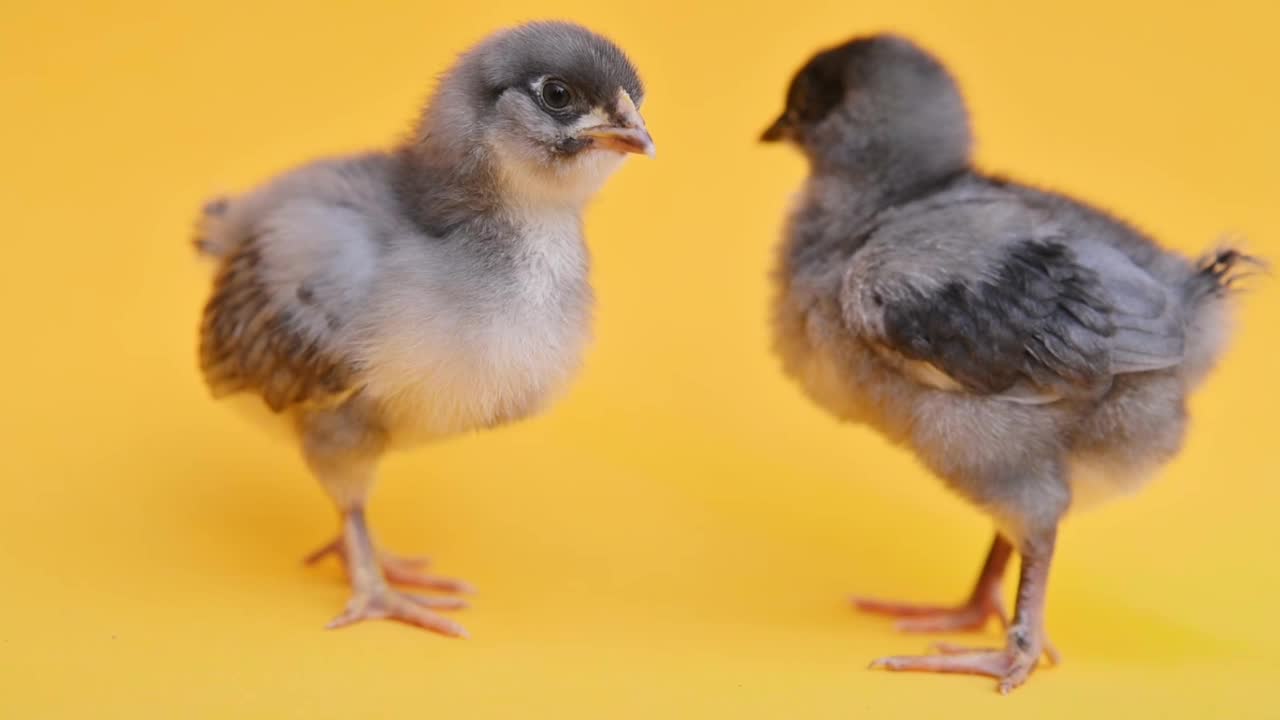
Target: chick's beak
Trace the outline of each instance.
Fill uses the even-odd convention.
[[[760,142],[778,142],[789,138],[792,134],[792,125],[788,114],[783,114],[776,120],[764,131],[760,137]]]
[[[624,91],[620,91],[614,110],[609,114],[610,122],[587,128],[581,132],[582,136],[591,139],[595,147],[604,148],[625,153],[643,154],[650,157],[655,157],[655,146],[642,118],[630,96]]]

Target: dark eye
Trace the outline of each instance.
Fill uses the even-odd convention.
[[[562,82],[555,80],[548,80],[542,85],[540,93],[543,104],[548,108],[554,110],[562,110],[570,104],[572,98],[572,94],[568,87]]]

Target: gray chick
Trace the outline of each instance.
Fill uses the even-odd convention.
[[[458,624],[431,611],[461,607],[460,601],[398,592],[390,582],[448,591],[466,591],[465,583],[421,573],[422,561],[379,553],[369,533],[364,513],[380,456],[389,449],[516,421],[543,409],[574,375],[588,340],[593,300],[581,223],[583,207],[628,153],[654,154],[652,141],[637,110],[644,94],[636,70],[616,44],[584,28],[567,23],[539,22],[495,33],[469,51],[444,75],[410,139],[392,150],[318,161],[285,173],[252,192],[206,205],[196,245],[219,265],[200,331],[200,363],[214,395],[243,394],[293,432],[309,467],[341,513],[341,533],[309,559],[335,554],[345,562],[354,596],[330,628],[379,617],[398,620],[450,636],[466,635]]]
[[[1186,395],[1203,380],[1221,354],[1229,332],[1230,289],[1254,260],[1232,249],[1217,250],[1195,264],[1164,249],[1124,223],[1071,198],[985,175],[972,167],[966,106],[954,80],[937,60],[905,39],[884,35],[860,38],[816,55],[793,77],[783,114],[761,138],[796,145],[808,160],[811,171],[790,217],[776,272],[775,341],[786,370],[815,402],[844,420],[866,423],[911,450],[948,485],[994,518],[997,534],[969,600],[955,607],[931,607],[858,599],[861,610],[899,617],[910,632],[979,629],[994,615],[1009,627],[1006,648],[980,651],[944,645],[938,655],[882,658],[873,664],[886,669],[978,674],[996,677],[1003,693],[1025,682],[1042,654],[1056,658],[1042,628],[1046,586],[1059,521],[1081,497],[1136,489],[1179,450],[1187,424]],[[1022,559],[1015,614],[1009,624],[999,601],[999,581],[1014,550]]]

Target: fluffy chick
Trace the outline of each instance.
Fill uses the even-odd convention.
[[[1208,374],[1227,340],[1230,288],[1252,260],[1232,249],[1214,251],[1196,264],[1163,249],[1136,230],[1072,198],[989,176],[972,168],[967,109],[955,82],[940,62],[905,39],[884,35],[859,38],[815,55],[792,79],[782,116],[763,134],[764,141],[788,141],[806,156],[811,171],[791,215],[776,270],[775,339],[786,370],[814,401],[842,419],[868,424],[913,452],[948,485],[994,518],[997,531],[978,583],[966,602],[956,607],[927,607],[859,599],[861,609],[903,618],[903,629],[919,631],[978,629],[993,615],[1003,619],[998,582],[1014,550],[1022,557],[1016,607],[1003,650],[971,650],[944,645],[941,655],[883,658],[874,665],[894,670],[972,673],[996,677],[1003,693],[1024,682],[1042,654],[1055,656],[1042,627],[1045,591],[1059,521],[1086,489],[1107,493],[1133,489],[1178,451],[1187,423],[1186,397]]]
[[[496,33],[463,55],[443,77],[411,137],[391,151],[317,161],[286,173],[250,193],[206,205],[196,245],[219,264],[200,330],[200,365],[215,396],[242,393],[258,397],[280,422],[292,429],[310,468],[341,513],[341,533],[310,559],[336,553],[346,565],[354,596],[330,628],[375,618],[391,618],[454,637],[466,634],[458,624],[431,611],[461,606],[456,599],[419,597],[391,588],[393,582],[449,591],[465,591],[465,583],[420,573],[421,562],[379,553],[366,527],[365,508],[380,457],[388,449],[515,421],[541,410],[574,375],[589,337],[592,301],[581,219],[583,207],[628,152],[653,155],[652,141],[637,110],[644,94],[636,70],[614,43],[575,24],[539,22]]]

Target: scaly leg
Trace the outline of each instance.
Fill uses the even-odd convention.
[[[1042,654],[1048,654],[1052,662],[1058,662],[1057,654],[1045,638],[1043,619],[1048,575],[1056,534],[1055,530],[1042,535],[1034,542],[1025,542],[1021,552],[1022,560],[1017,600],[1013,622],[1008,631],[1007,643],[1005,649],[970,649],[948,644],[937,645],[940,654],[928,656],[894,656],[877,659],[870,667],[897,671],[908,671],[986,675],[999,680],[999,692],[1006,694],[1023,683],[1030,675]]]
[[[453,637],[465,637],[466,633],[460,625],[431,611],[462,608],[465,603],[455,598],[428,598],[399,591],[389,585],[387,580],[452,591],[467,590],[468,586],[458,581],[420,574],[416,571],[423,563],[390,556],[380,557],[368,530],[364,508],[376,477],[376,462],[386,445],[386,435],[380,428],[375,414],[356,396],[341,407],[303,416],[299,420],[300,437],[308,464],[341,513],[342,529],[339,540],[312,554],[313,560],[334,552],[339,553],[345,564],[353,595],[344,612],[328,624],[329,628],[343,627],[363,620],[393,619]]]
[[[431,598],[401,592],[389,586],[365,523],[365,515],[362,507],[357,506],[344,512],[343,525],[343,555],[346,559],[353,595],[344,612],[329,623],[328,628],[339,628],[364,620],[390,618],[452,637],[466,637],[467,633],[458,623],[433,613],[431,609],[456,609],[465,607],[465,603],[455,598]]]
[[[990,617],[997,617],[1003,627],[1008,627],[1008,619],[1000,594],[1000,584],[1012,552],[1012,545],[997,532],[970,597],[963,604],[956,606],[933,606],[894,602],[862,597],[853,598],[854,606],[860,611],[899,618],[897,628],[905,632],[947,632],[981,630]]]

